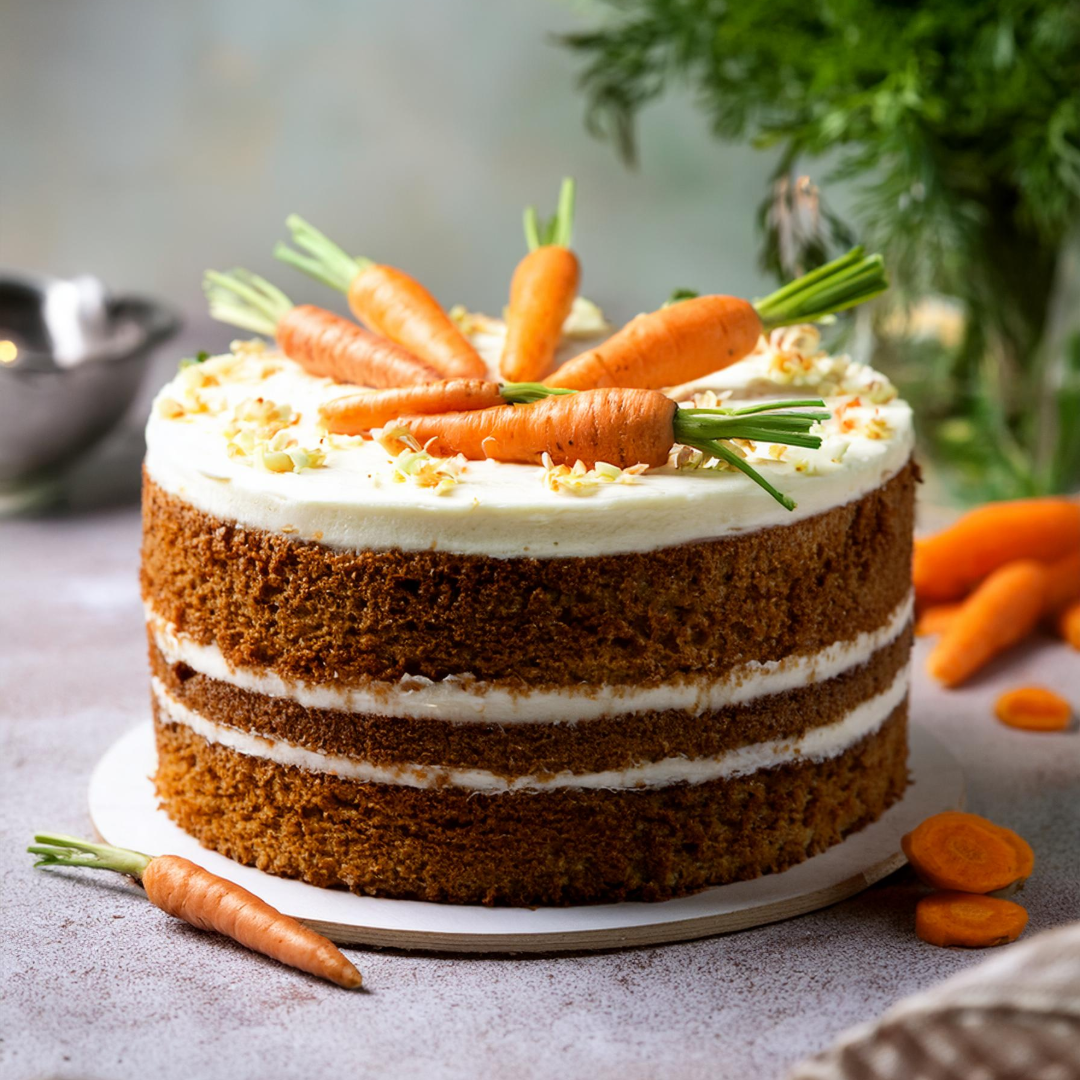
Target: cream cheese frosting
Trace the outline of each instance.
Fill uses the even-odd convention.
[[[349,757],[322,753],[212,722],[171,696],[157,677],[152,678],[153,692],[165,720],[183,725],[210,743],[278,764],[366,783],[394,784],[417,788],[452,787],[487,793],[568,789],[631,789],[670,786],[679,783],[697,784],[740,776],[794,761],[823,761],[838,755],[879,728],[904,699],[908,691],[909,668],[902,669],[887,690],[853,708],[842,720],[830,725],[814,728],[798,739],[777,740],[749,745],[709,758],[672,757],[623,769],[588,773],[562,772],[552,775],[507,778],[486,770],[411,764],[384,766]]]
[[[360,686],[289,681],[269,670],[230,665],[217,646],[199,644],[148,609],[147,618],[155,643],[168,664],[183,663],[200,674],[229,683],[245,691],[291,700],[307,708],[416,719],[436,719],[453,723],[575,723],[606,716],[675,709],[697,715],[833,678],[866,662],[879,649],[896,640],[911,621],[914,597],[908,596],[881,627],[845,642],[836,642],[814,654],[792,656],[778,661],[747,663],[719,678],[696,678],[646,687],[608,685],[582,688],[513,690],[462,676],[437,681],[412,675],[394,683],[372,681]]]
[[[359,389],[312,376],[278,353],[245,348],[181,371],[158,395],[147,429],[146,472],[161,488],[219,519],[343,550],[429,550],[493,557],[583,557],[649,550],[789,524],[858,499],[896,474],[909,458],[914,444],[911,412],[880,375],[863,366],[819,352],[810,327],[773,333],[748,359],[676,391],[680,402],[823,396],[835,415],[819,427],[824,443],[817,451],[759,443],[747,455],[756,468],[798,504],[789,512],[740,472],[669,465],[620,482],[597,484],[576,495],[546,487],[542,468],[487,461],[463,463],[456,482],[437,489],[401,479],[388,452],[376,441],[326,435],[318,426],[318,406]],[[259,409],[277,410],[291,449],[260,457],[244,439]],[[501,323],[487,318],[474,339],[494,372],[502,341]]]

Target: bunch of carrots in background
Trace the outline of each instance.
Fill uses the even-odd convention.
[[[1075,649],[1080,650],[1080,501],[1066,498],[1043,498],[989,504],[970,512],[945,531],[916,541],[913,573],[919,616],[915,632],[921,636],[939,636],[927,662],[930,674],[949,688],[962,684],[994,658],[1030,635],[1041,623],[1056,632]],[[1037,687],[1023,687],[1002,696],[996,710],[1003,723],[1031,730],[1062,730],[1070,724],[1071,705],[1052,691]]]
[[[880,256],[867,256],[858,248],[756,302],[729,296],[692,296],[639,316],[602,343],[552,370],[564,324],[577,295],[581,264],[571,247],[575,202],[574,182],[565,180],[554,217],[543,223],[531,206],[525,213],[526,252],[513,273],[506,316],[507,334],[499,370],[506,383],[492,381],[483,360],[450,317],[422,285],[401,270],[352,256],[296,214],[286,220],[294,246],[277,244],[276,257],[344,294],[360,325],[312,305],[297,306],[275,285],[247,271],[207,272],[205,284],[214,318],[277,339],[284,353],[313,374],[372,389],[324,408],[322,422],[331,434],[362,435],[391,422],[402,437],[433,448],[439,455],[540,464],[631,467],[663,465],[676,442],[744,473],[790,510],[795,506],[729,445],[729,440],[744,439],[814,448],[821,442],[809,429],[828,414],[791,411],[822,402],[785,402],[742,410],[679,410],[661,390],[707,375],[752,353],[762,333],[780,326],[816,321],[870,299],[888,287]]]

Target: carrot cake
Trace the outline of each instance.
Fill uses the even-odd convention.
[[[184,367],[157,397],[147,430],[142,581],[149,639],[160,802],[170,817],[209,848],[271,873],[372,895],[443,902],[530,905],[662,899],[791,867],[878,818],[904,792],[912,604],[910,575],[914,474],[911,413],[881,374],[821,350],[814,328],[773,330],[742,362],[670,392],[679,403],[701,406],[821,396],[829,408],[818,450],[743,440],[738,453],[798,504],[789,512],[740,471],[677,445],[667,465],[649,470],[462,460],[369,438],[326,434],[318,409],[355,388],[315,376],[261,342],[236,343],[230,353]],[[505,329],[499,320],[463,315],[458,321],[494,372]],[[579,304],[560,349],[569,356],[591,313]]]

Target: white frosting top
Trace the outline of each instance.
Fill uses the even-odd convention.
[[[714,404],[713,394],[732,400],[823,396],[835,415],[817,428],[824,444],[816,451],[757,443],[746,455],[755,468],[798,503],[790,513],[742,473],[724,469],[666,466],[638,476],[623,474],[614,482],[596,482],[589,476],[573,490],[545,468],[486,461],[446,465],[457,481],[426,487],[376,441],[325,434],[318,426],[318,406],[359,389],[312,376],[279,354],[248,346],[184,369],[159,393],[146,431],[148,475],[164,490],[221,519],[345,550],[432,550],[497,557],[575,557],[650,550],[792,523],[858,499],[900,471],[914,446],[911,412],[885,379],[869,368],[818,351],[816,331],[805,327],[776,332],[746,360],[675,391],[678,401]],[[495,371],[502,340],[501,323],[484,319],[472,339]],[[581,349],[568,341],[563,354]]]

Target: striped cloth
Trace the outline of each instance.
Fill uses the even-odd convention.
[[[920,994],[905,999],[878,1020],[845,1033],[830,1049],[794,1068],[787,1080],[1080,1080],[1080,922],[1041,934],[1022,945],[1009,946],[987,961]]]

